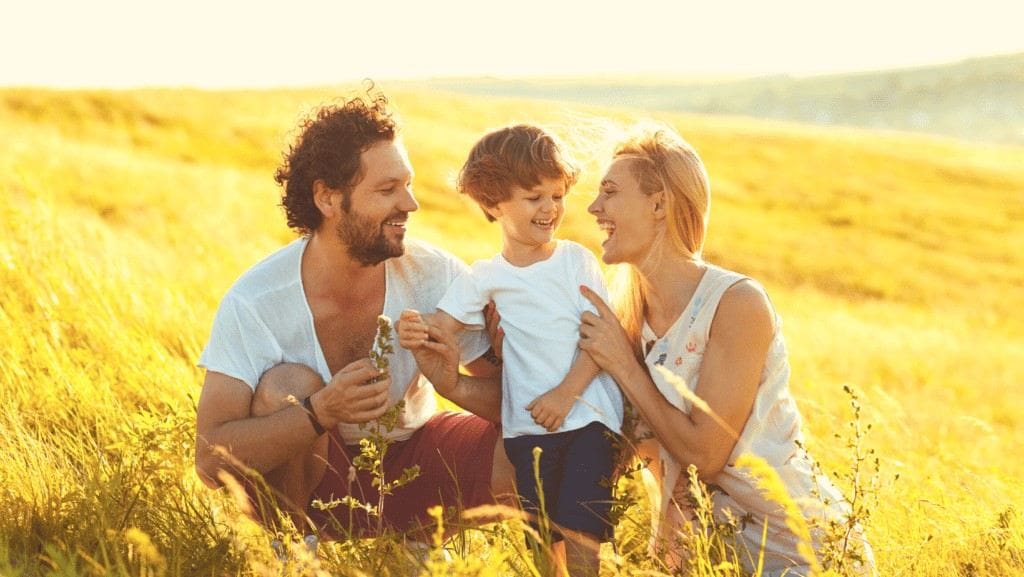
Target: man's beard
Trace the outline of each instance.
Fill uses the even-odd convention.
[[[389,216],[379,223],[375,223],[368,218],[358,214],[355,210],[345,211],[343,218],[336,226],[336,233],[342,244],[346,246],[350,256],[364,266],[373,266],[393,257],[401,256],[404,252],[404,245],[401,238],[396,241],[391,241],[387,238],[384,228],[384,222],[399,220],[404,220],[404,213],[397,213]]]

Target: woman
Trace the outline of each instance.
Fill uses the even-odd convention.
[[[580,344],[618,383],[644,424],[653,433],[652,470],[658,482],[651,501],[660,507],[660,525],[654,535],[669,563],[680,564],[684,557],[671,535],[687,520],[688,465],[695,465],[701,481],[715,488],[713,502],[716,518],[730,508],[734,518],[748,521],[736,531],[737,555],[748,570],[755,566],[764,540],[764,575],[807,575],[814,562],[798,553],[799,538],[785,526],[783,508],[763,496],[751,472],[735,464],[743,452],[760,458],[773,468],[806,519],[843,521],[849,507],[828,480],[815,474],[810,457],[801,448],[800,416],[788,388],[789,365],[778,319],[763,288],[749,278],[704,262],[701,256],[709,215],[710,189],[705,167],[695,151],[669,127],[645,127],[618,145],[590,210],[608,237],[602,244],[605,263],[628,265],[626,279],[617,295],[616,316],[593,292],[583,289],[600,314],[584,313]],[[863,573],[871,573],[871,553],[861,534],[855,537],[861,552]],[[695,396],[707,403],[707,410],[692,410]],[[761,538],[767,522],[767,538]]]

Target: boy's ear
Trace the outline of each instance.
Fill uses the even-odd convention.
[[[497,205],[489,207],[487,206],[482,206],[482,207],[486,214],[490,215],[492,218],[497,219],[500,217],[502,213],[500,207]]]
[[[313,201],[324,217],[331,217],[336,215],[339,209],[341,200],[341,195],[337,190],[333,189],[321,179],[318,179],[313,182]]]

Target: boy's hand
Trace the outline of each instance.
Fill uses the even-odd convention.
[[[535,422],[550,432],[554,432],[560,428],[576,400],[575,396],[561,387],[555,387],[532,401],[526,408],[531,414]]]
[[[458,380],[460,357],[460,350],[458,340],[454,334],[438,326],[441,321],[439,313],[423,314],[411,309],[407,309],[402,312],[396,325],[396,329],[400,346],[411,351],[421,372],[434,386],[436,391],[447,398],[456,387]]]
[[[396,326],[397,333],[400,346],[410,351],[414,351],[420,348],[425,344],[429,337],[428,330],[428,326],[424,318],[417,310],[407,309],[402,311]]]

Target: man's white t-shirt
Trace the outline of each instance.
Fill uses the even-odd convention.
[[[255,265],[238,279],[223,298],[213,324],[210,339],[199,360],[199,366],[243,381],[254,389],[262,374],[271,367],[283,363],[298,363],[314,368],[327,383],[332,377],[316,335],[312,313],[307,302],[301,279],[301,258],[309,239],[303,237],[283,247]],[[382,314],[396,320],[404,309],[433,310],[451,282],[468,268],[463,262],[446,252],[421,242],[407,240],[404,255],[386,260],[386,293]],[[405,439],[426,422],[437,409],[433,387],[420,373],[411,353],[396,344],[389,365],[392,381],[388,403],[389,408],[404,399],[406,403],[397,428],[388,436],[395,439]],[[462,362],[469,362],[481,356],[490,346],[484,333],[466,331],[461,340]],[[339,431],[346,444],[355,444],[367,434],[354,424],[340,424]]]
[[[597,260],[589,250],[575,242],[559,240],[551,258],[523,267],[513,266],[501,255],[474,263],[470,271],[456,278],[437,307],[470,328],[464,333],[479,333],[484,324],[483,308],[491,300],[495,301],[505,335],[502,348],[503,368],[502,428],[504,437],[549,434],[545,428],[535,423],[526,406],[536,398],[561,383],[579,353],[578,349],[580,318],[583,311],[597,312],[579,290],[580,285],[586,285],[607,300],[607,292]],[[558,432],[576,430],[596,421],[616,432],[621,432],[623,405],[621,392],[607,373],[601,372],[577,400]]]

